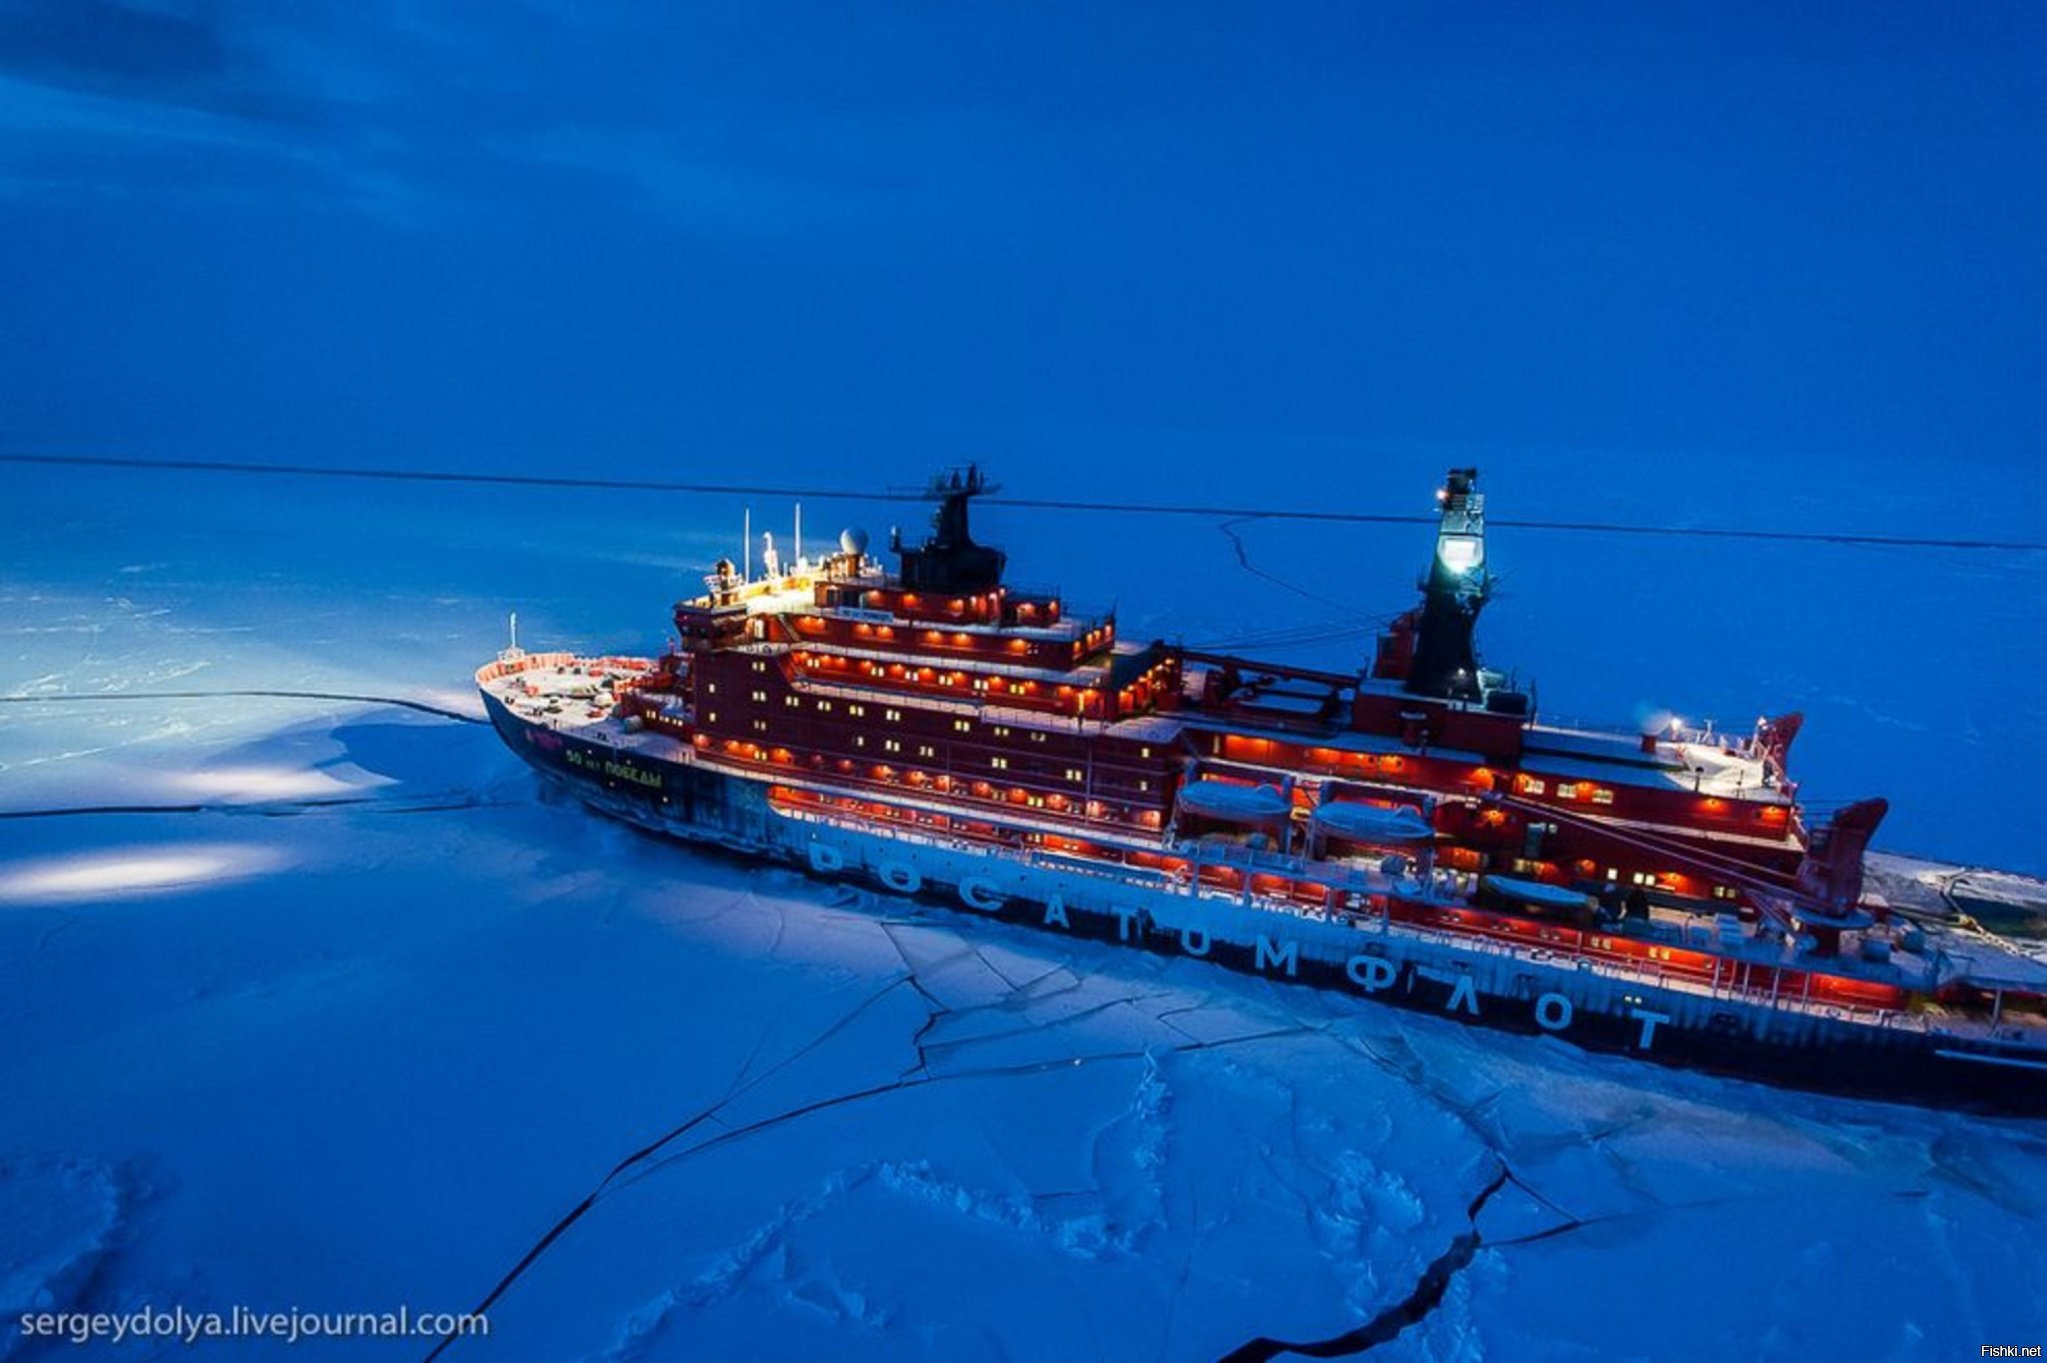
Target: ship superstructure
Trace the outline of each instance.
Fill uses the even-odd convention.
[[[1542,723],[1532,690],[1480,664],[1474,631],[1492,585],[1477,470],[1453,469],[1438,496],[1439,528],[1418,607],[1395,620],[1357,674],[1299,668],[1119,637],[1115,616],[1072,612],[1056,590],[1010,586],[1003,552],[972,538],[971,506],[993,487],[971,466],[934,481],[932,532],[918,545],[892,541],[893,571],[851,530],[817,560],[764,551],[762,576],[723,560],[674,612],[675,643],[656,659],[507,652],[477,675],[492,717],[513,748],[599,808],[679,836],[868,880],[899,893],[947,892],[972,910],[1199,955],[1512,1027],[1564,1033],[1584,1043],[1903,1093],[1931,1085],[2047,1097],[2046,967],[1978,938],[1931,933],[1862,893],[1862,854],[1886,807],[1864,800],[1809,828],[1786,762],[1800,717],[1766,718],[1739,736],[1671,724],[1650,733],[1605,732]]]

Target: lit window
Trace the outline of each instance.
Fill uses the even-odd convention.
[[[766,703],[767,699],[766,691],[756,690],[751,693],[751,698],[755,703],[762,704]]]
[[[821,699],[816,702],[817,708],[820,712],[829,712],[833,710],[833,702],[827,699]]]
[[[706,717],[706,722],[710,724],[715,724],[718,718],[716,712],[709,712]]]
[[[893,753],[899,753],[901,750],[901,745],[899,741],[893,739],[885,740],[884,746],[886,751]]]
[[[1067,768],[1065,775],[1067,780],[1074,782],[1079,782],[1084,780],[1085,774],[1083,770],[1079,768]]]
[[[1542,780],[1526,776],[1524,780],[1524,792],[1531,795],[1543,795],[1546,790],[1546,783]]]
[[[954,727],[957,732],[966,733],[971,731],[971,722],[964,719],[956,719],[954,722]]]
[[[1140,754],[1141,758],[1149,759],[1153,755],[1151,746],[1144,746],[1140,748]]]
[[[1575,783],[1559,784],[1557,791],[1558,798],[1569,800],[1579,798],[1579,786]]]
[[[998,756],[990,758],[990,764],[991,768],[1006,770],[1009,764],[1005,757]]]
[[[1141,792],[1149,792],[1150,786],[1148,779],[1140,779],[1137,783],[1137,789]]]
[[[800,698],[792,694],[785,697],[785,705],[793,709],[801,704]]]
[[[1612,790],[1604,788],[1598,788],[1593,791],[1592,800],[1594,804],[1611,805],[1615,800],[1615,795]]]
[[[936,756],[935,748],[930,745],[920,745],[918,749],[918,755],[921,757],[930,758]]]
[[[757,673],[765,672],[767,667],[765,661],[759,660],[755,660],[752,664],[752,670]]]
[[[1043,744],[1046,740],[1046,735],[1041,732],[1033,732],[1031,735],[1031,741]]]
[[[995,737],[1002,738],[1009,737],[1012,731],[1008,726],[997,725],[992,727],[992,732]]]
[[[890,722],[900,722],[902,718],[901,711],[892,708],[885,710],[885,719]]]
[[[864,748],[866,744],[866,739],[864,735],[856,735],[853,740],[855,747]]]
[[[864,705],[856,704],[851,704],[848,708],[849,715],[856,717],[864,717],[866,712]]]

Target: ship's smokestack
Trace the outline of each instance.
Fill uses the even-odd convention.
[[[1880,797],[1855,802],[1839,810],[1830,822],[1815,832],[1798,873],[1799,888],[1820,907],[1834,915],[1842,915],[1853,909],[1863,895],[1864,855],[1876,829],[1888,811],[1888,802]]]

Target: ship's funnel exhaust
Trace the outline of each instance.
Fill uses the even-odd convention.
[[[1830,822],[1814,833],[1798,875],[1799,886],[1809,899],[1833,915],[1846,915],[1861,899],[1864,875],[1864,855],[1877,827],[1888,812],[1888,801],[1879,797],[1853,803],[1839,810]]]

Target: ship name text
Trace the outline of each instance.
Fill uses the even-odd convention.
[[[1413,979],[1426,980],[1449,987],[1442,1010],[1461,1019],[1481,1019],[1482,998],[1472,975],[1415,964],[1410,967]],[[1344,976],[1365,995],[1381,994],[1393,988],[1401,977],[1395,961],[1368,951],[1351,955],[1343,966]],[[1298,977],[1301,956],[1300,941],[1257,933],[1251,943],[1255,969]],[[1561,1035],[1572,1027],[1577,1007],[1567,994],[1551,991],[1538,994],[1533,1003],[1533,1019],[1544,1032]],[[977,913],[996,914],[1008,906],[1012,899],[985,877],[966,876],[955,889],[962,906]],[[885,861],[873,868],[873,875],[891,892],[915,895],[926,888],[919,868],[903,861]],[[1624,1015],[1637,1024],[1636,1046],[1644,1053],[1652,1049],[1660,1026],[1673,1020],[1671,1015],[1630,1003]],[[1118,941],[1139,944],[1146,934],[1145,911],[1128,905],[1111,905],[1107,912],[1116,919]],[[812,871],[828,874],[847,870],[845,853],[828,844],[813,842],[807,852]],[[1041,902],[1041,926],[1072,930],[1071,914],[1063,898],[1054,894]],[[1207,957],[1213,948],[1211,933],[1199,927],[1177,929],[1182,951],[1191,956]]]

